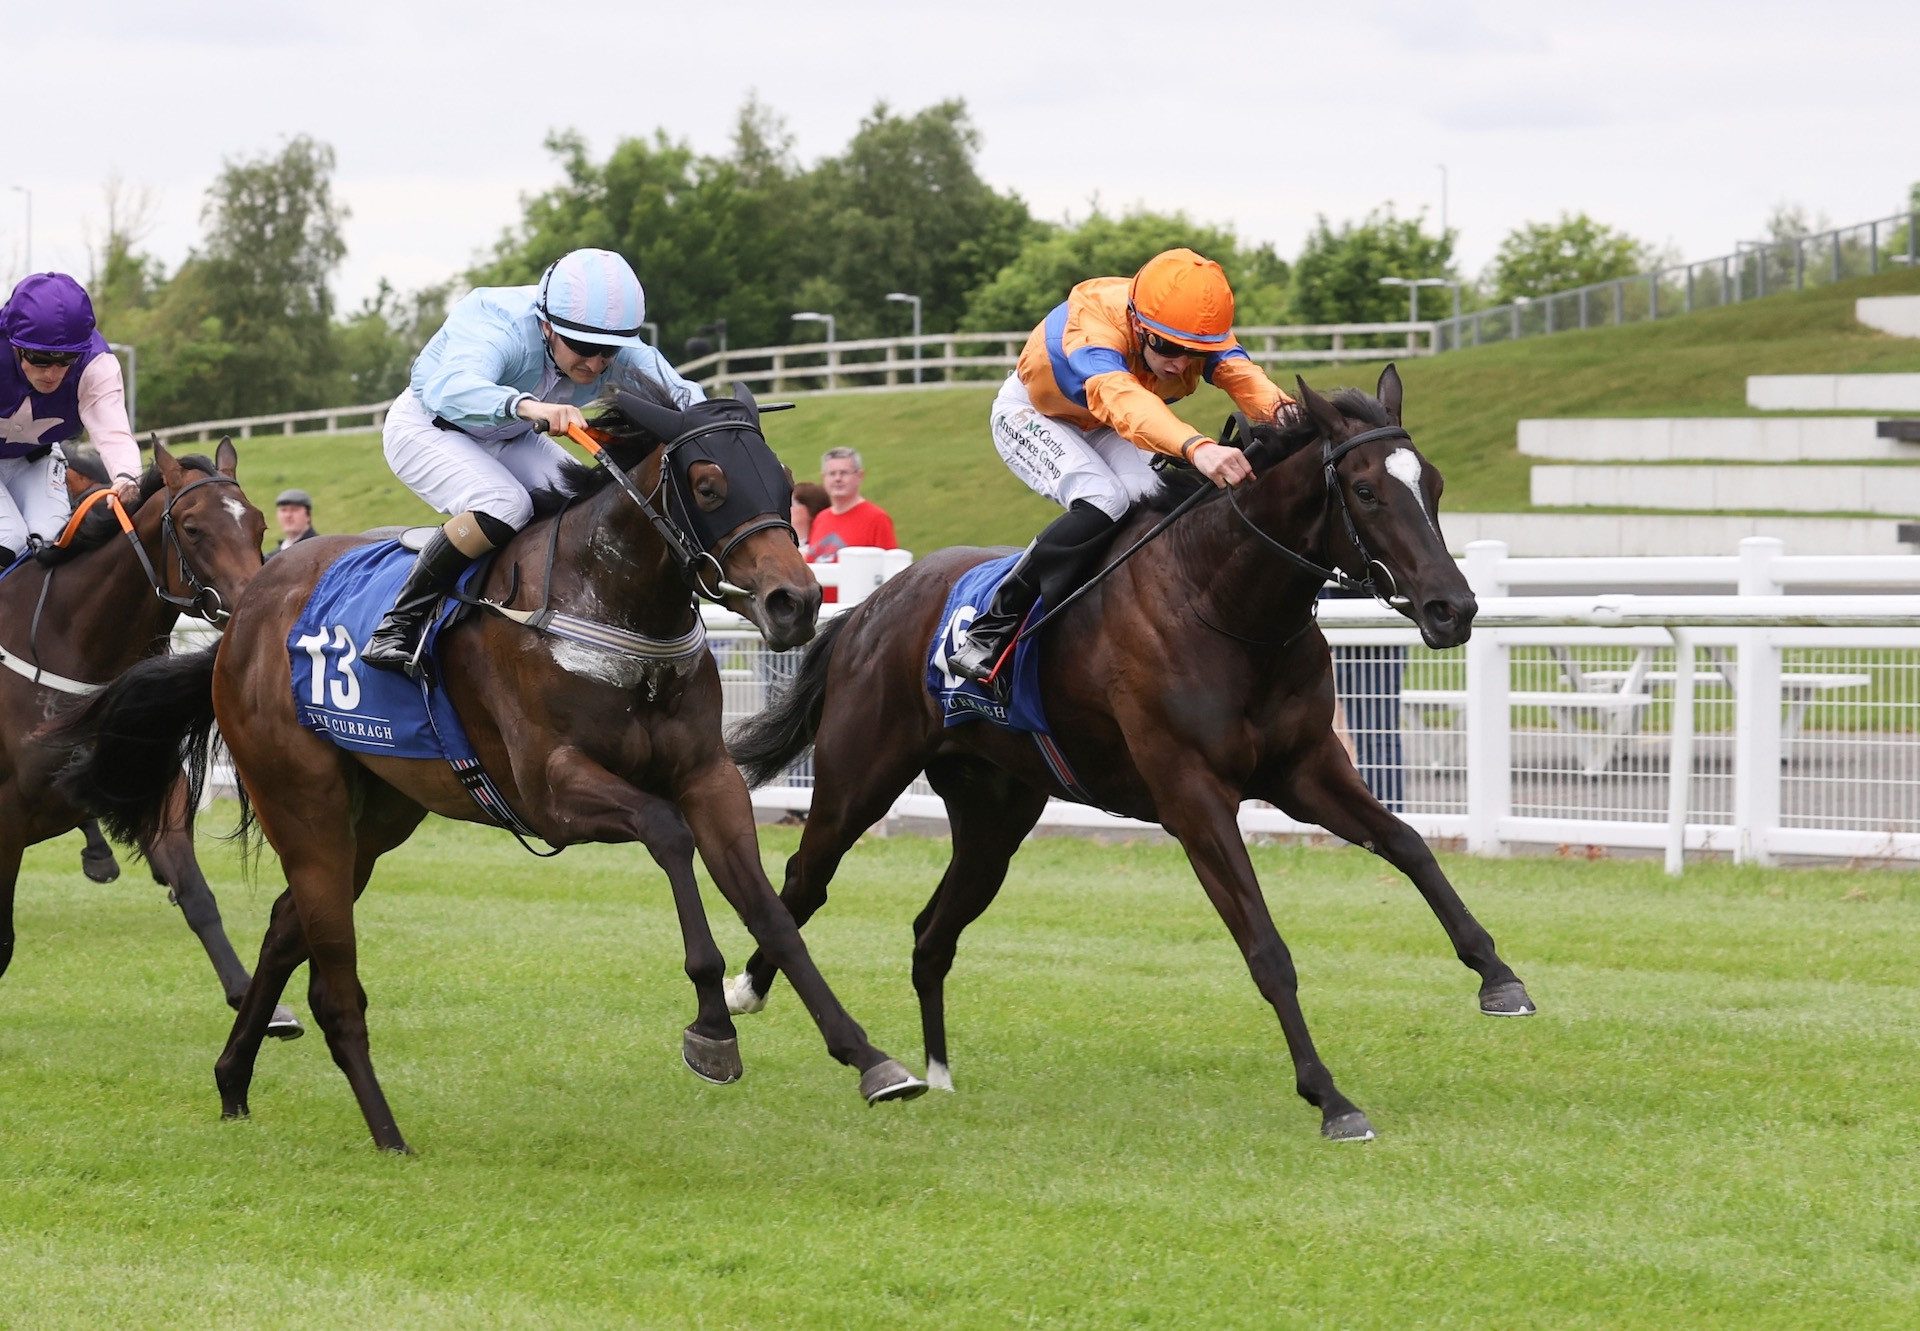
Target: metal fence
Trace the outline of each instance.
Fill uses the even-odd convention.
[[[1809,235],[1741,246],[1732,254],[1527,299],[1438,321],[1434,334],[1435,349],[1442,351],[1573,330],[1640,322],[1880,272],[1893,265],[1920,263],[1920,212],[1908,212]]]

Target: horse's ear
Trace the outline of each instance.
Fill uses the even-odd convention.
[[[237,453],[229,437],[223,436],[217,451],[215,461],[216,471],[231,478],[237,478]]]
[[[184,477],[183,468],[165,447],[156,440],[154,447],[155,462],[167,487],[176,490],[182,485]]]
[[[1392,423],[1397,426],[1403,424],[1402,413],[1403,385],[1394,363],[1389,362],[1381,373],[1376,391],[1376,396]]]
[[[667,442],[677,437],[685,428],[681,412],[662,406],[628,389],[622,388],[615,392],[615,405],[618,411],[633,423],[663,442]]]
[[[1296,383],[1299,390],[1299,399],[1324,437],[1330,441],[1336,441],[1346,427],[1344,415],[1326,399],[1309,387],[1301,376],[1296,376]]]
[[[758,424],[760,416],[757,400],[745,384],[735,383],[733,391],[734,398],[747,406],[751,412],[754,422]]]

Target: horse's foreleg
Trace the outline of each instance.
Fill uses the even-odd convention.
[[[14,908],[17,879],[25,846],[20,832],[0,821],[0,976],[4,976],[10,966],[15,947]]]
[[[248,1094],[260,1045],[271,1030],[277,1014],[288,1010],[279,1001],[293,971],[307,959],[307,949],[289,891],[283,891],[273,904],[269,923],[251,981],[239,1003],[229,1038],[215,1065],[215,1082],[221,1096],[223,1118],[237,1118],[249,1115]]]
[[[1366,1140],[1375,1135],[1365,1114],[1337,1089],[1310,1036],[1297,996],[1297,974],[1290,953],[1271,919],[1237,824],[1238,794],[1205,769],[1179,771],[1160,769],[1150,774],[1163,824],[1180,841],[1206,893],[1239,946],[1255,984],[1277,1014],[1294,1067],[1298,1094],[1323,1113],[1322,1134],[1333,1140]]]
[[[89,880],[99,883],[111,883],[119,877],[120,869],[111,846],[104,836],[96,819],[89,818],[80,825],[85,841],[81,856],[83,872]]]
[[[741,917],[759,947],[792,984],[817,1025],[834,1059],[861,1070],[861,1093],[870,1103],[918,1096],[928,1087],[871,1043],[858,1023],[848,1014],[817,969],[790,914],[775,895],[761,865],[751,805],[743,778],[731,762],[717,761],[693,775],[677,797],[700,853],[720,891]]]
[[[1386,859],[1414,883],[1444,928],[1459,959],[1481,977],[1479,1000],[1482,1012],[1499,1016],[1528,1016],[1536,1010],[1522,982],[1499,956],[1490,933],[1473,917],[1445,876],[1423,838],[1389,810],[1369,791],[1342,747],[1331,736],[1300,762],[1287,765],[1272,781],[1259,783],[1250,793],[1273,802],[1299,821],[1313,823]]]
[[[621,780],[578,750],[564,747],[547,759],[547,778],[554,795],[556,815],[564,821],[569,836],[581,840],[640,841],[668,878],[683,938],[686,973],[696,992],[697,1018],[683,1033],[682,1057],[691,1071],[708,1081],[725,1084],[738,1080],[743,1073],[736,1036],[724,993],[725,961],[712,934],[693,870],[694,838],[684,819],[674,806]]]
[[[953,965],[959,936],[992,903],[1005,879],[1011,858],[1046,807],[1046,794],[982,762],[956,759],[939,761],[928,768],[929,781],[947,805],[953,854],[946,872],[914,924],[912,979],[920,1003],[927,1062],[927,1082],[936,1089],[953,1090],[944,1011],[944,982]]]

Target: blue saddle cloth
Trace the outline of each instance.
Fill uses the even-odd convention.
[[[940,704],[944,726],[950,727],[981,719],[1013,731],[1044,736],[1050,734],[1040,694],[1040,653],[1038,636],[1017,644],[1011,664],[1011,687],[1007,702],[979,683],[951,673],[947,668],[949,655],[961,645],[961,635],[975,616],[990,604],[994,591],[1021,556],[1013,555],[976,566],[963,574],[948,594],[941,617],[941,627],[928,653],[927,688]],[[1044,604],[1036,603],[1029,620],[1044,613]]]
[[[301,724],[345,749],[408,758],[430,758],[478,766],[474,751],[445,692],[404,674],[361,665],[360,651],[395,598],[417,556],[397,541],[385,541],[354,549],[329,566],[310,596],[288,637],[293,695]],[[432,668],[440,630],[457,603],[449,599],[429,621],[423,658]],[[478,564],[463,575],[459,585],[464,590],[479,572]]]

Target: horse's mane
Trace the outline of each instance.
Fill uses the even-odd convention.
[[[1264,471],[1290,458],[1320,437],[1318,426],[1303,411],[1288,425],[1255,424],[1252,428],[1255,441],[1266,443],[1259,470]],[[1195,468],[1183,466],[1172,466],[1161,469],[1161,487],[1139,503],[1140,511],[1159,513],[1171,511],[1198,489],[1212,484]],[[1388,426],[1392,423],[1384,407],[1375,397],[1357,388],[1342,388],[1328,395],[1330,402],[1346,416],[1363,421],[1372,426]]]
[[[612,436],[606,447],[614,464],[629,471],[663,441],[622,414],[615,405],[614,388],[610,387],[589,406],[592,426]],[[556,514],[570,504],[598,492],[613,482],[608,469],[569,459],[562,464],[556,481],[531,492],[534,519]],[[677,411],[680,406],[663,386],[637,373],[627,376],[619,387],[644,396],[663,407]]]
[[[104,503],[95,507],[81,523],[70,544],[65,547],[44,546],[35,555],[42,565],[55,566],[101,546],[120,533],[118,521]],[[137,514],[143,505],[166,485],[157,463],[149,466],[139,479],[137,499],[129,508],[130,515]],[[176,462],[185,469],[209,475],[218,474],[214,462],[202,454],[175,455]],[[98,484],[106,484],[104,471],[97,462],[90,467],[84,464],[72,467]]]

